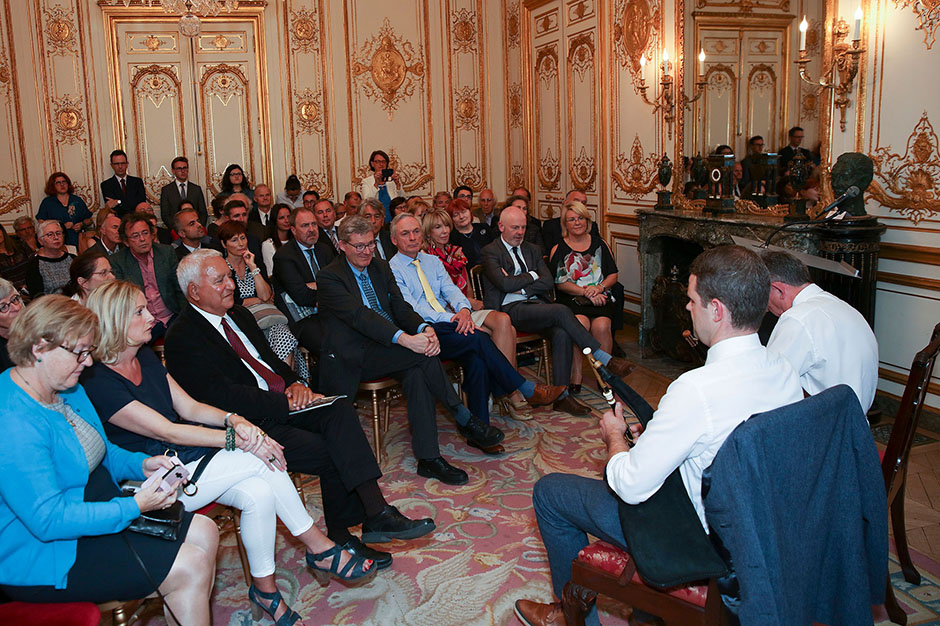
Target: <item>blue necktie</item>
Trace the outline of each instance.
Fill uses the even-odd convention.
[[[390,206],[391,198],[388,192],[386,185],[381,185],[378,190],[378,200],[382,203],[386,210],[386,224],[390,224],[393,217],[390,211]]]
[[[366,273],[364,272],[359,274],[358,278],[371,308],[377,313],[394,325],[394,322],[388,313],[383,310],[378,301],[377,297],[370,280]]]
[[[308,256],[308,262],[315,281],[316,279],[319,268],[314,252],[312,248],[304,250]]]

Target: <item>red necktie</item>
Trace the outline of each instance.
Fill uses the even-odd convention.
[[[226,338],[237,354],[267,383],[269,391],[280,393],[284,392],[285,388],[285,384],[283,378],[263,365],[251,355],[244,344],[224,318],[221,322]]]
[[[121,178],[120,183],[121,187],[123,196],[126,196],[127,189],[126,184],[126,180]]]

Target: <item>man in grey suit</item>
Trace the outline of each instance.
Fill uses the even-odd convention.
[[[527,217],[523,209],[508,205],[500,214],[499,225],[501,236],[483,248],[481,255],[481,264],[484,270],[484,308],[506,311],[516,329],[526,332],[546,333],[551,340],[553,348],[552,360],[553,378],[552,384],[568,386],[570,381],[574,345],[591,348],[594,357],[606,365],[611,372],[619,376],[626,376],[635,366],[624,359],[613,357],[600,349],[600,343],[580,324],[569,307],[553,302],[552,295],[554,280],[537,245],[525,241]],[[588,409],[564,394],[554,404],[555,409],[575,415],[587,415]]]
[[[208,217],[205,196],[201,187],[197,184],[188,180],[189,169],[188,160],[185,156],[178,156],[172,161],[171,166],[175,177],[174,181],[170,182],[161,189],[160,204],[161,217],[165,226],[171,228],[174,224],[174,217],[179,208],[181,203],[185,200],[191,203],[199,216],[199,220],[205,227]]]

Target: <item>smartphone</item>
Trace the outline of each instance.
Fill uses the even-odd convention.
[[[384,180],[387,180],[391,179],[394,174],[394,169],[388,168],[382,170],[382,176]]]
[[[175,464],[172,467],[162,472],[154,472],[140,487],[145,488],[154,483],[160,482],[157,488],[157,491],[166,492],[175,491],[189,476],[189,472],[183,465]]]

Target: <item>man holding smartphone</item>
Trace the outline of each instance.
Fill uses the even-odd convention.
[[[702,525],[708,530],[702,498],[702,471],[710,465],[724,441],[737,426],[752,415],[802,400],[803,396],[798,377],[786,360],[767,351],[756,335],[766,309],[770,291],[770,275],[757,254],[740,246],[722,246],[705,251],[691,264],[687,305],[697,337],[710,348],[705,365],[682,375],[671,384],[644,431],[639,425],[629,426],[637,442],[631,447],[624,437],[627,428],[620,409],[604,413],[598,424],[609,455],[604,480],[564,474],[550,474],[537,481],[532,498],[538,524],[548,555],[554,591],[558,598],[571,575],[571,562],[588,543],[587,533],[627,550],[618,510],[622,504],[639,504],[651,497],[677,468]],[[516,616],[527,626],[562,626],[566,623],[560,603],[544,604],[520,599],[515,606]],[[596,609],[592,607],[585,624],[599,625]]]

